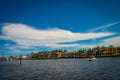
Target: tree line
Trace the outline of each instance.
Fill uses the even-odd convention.
[[[120,47],[119,46],[117,47],[113,47],[115,46],[111,45],[107,47],[105,46],[98,46],[94,48],[85,49],[81,49],[74,51],[61,50],[55,49],[57,50],[47,51],[42,51],[35,53],[31,52],[33,53],[27,55],[27,58],[30,59],[37,59],[52,58],[70,58],[75,57],[73,58],[80,57],[88,57],[92,55],[96,56],[96,57],[111,56],[120,56]]]

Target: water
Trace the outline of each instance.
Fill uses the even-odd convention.
[[[0,62],[0,80],[120,80],[120,58],[100,58],[95,61],[91,62],[86,58],[80,58],[78,59],[60,59],[42,60],[26,60],[22,61],[22,65],[19,65],[19,61],[10,61]]]

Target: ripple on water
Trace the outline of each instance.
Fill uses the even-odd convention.
[[[90,62],[85,58],[83,59],[69,59],[45,60],[23,60],[23,62],[21,66],[19,65],[19,61],[12,61],[0,62],[0,70],[1,68],[0,75],[1,80],[120,80],[120,76],[119,78],[120,72],[120,67],[119,69],[120,63],[119,65],[120,59],[118,58],[114,58],[110,59],[108,58],[98,59],[94,62]],[[116,66],[113,66],[114,65]]]

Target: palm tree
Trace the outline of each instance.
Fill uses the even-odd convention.
[[[110,56],[113,56],[115,51],[115,50],[114,46],[110,45],[109,48],[109,52]]]
[[[96,49],[96,56],[101,56],[101,54],[100,50],[101,50],[99,46],[97,46]]]

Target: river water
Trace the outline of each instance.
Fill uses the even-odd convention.
[[[22,61],[22,65],[19,64],[19,61],[8,61],[0,62],[0,80],[120,80],[120,58],[97,58],[96,61],[89,62],[87,58],[79,58],[77,59],[58,59],[40,60],[24,60]]]

